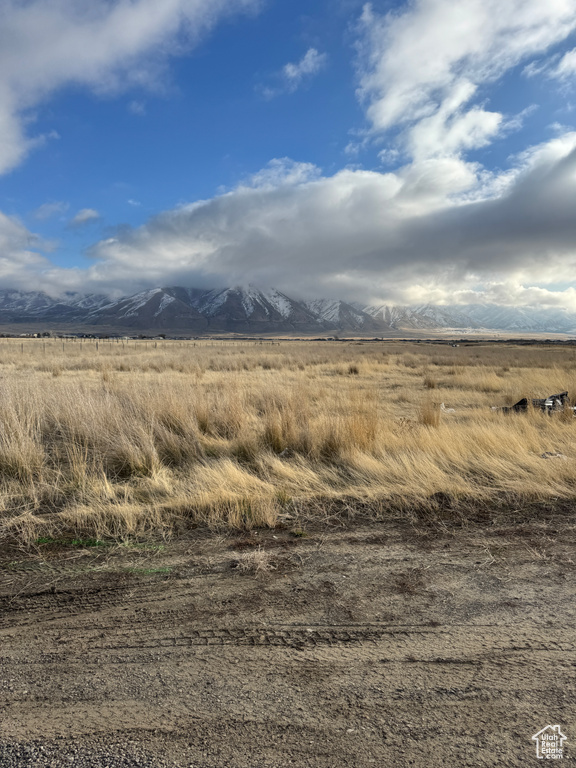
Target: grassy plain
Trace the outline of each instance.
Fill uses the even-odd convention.
[[[492,404],[512,404],[523,396],[543,397],[565,389],[576,395],[576,352],[571,348],[483,344],[457,347],[399,342],[144,341],[114,342],[1,339],[0,348],[0,536],[30,544],[42,537],[120,538],[150,534],[167,536],[196,524],[242,529],[267,526],[313,514],[414,515],[426,510],[463,519],[475,509],[516,508],[528,503],[560,503],[576,498],[576,421],[571,412],[550,416],[537,412],[508,416],[489,410]],[[543,459],[543,453],[562,454],[559,458]],[[441,411],[441,403],[454,412]]]

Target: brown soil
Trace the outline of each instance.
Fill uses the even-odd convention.
[[[296,536],[287,531],[226,535],[200,533],[157,549],[146,547],[83,548],[46,544],[34,554],[4,550],[0,567],[0,766],[101,766],[132,765],[216,768],[387,766],[527,766],[537,761],[532,735],[548,724],[559,724],[567,738],[565,760],[576,754],[576,627],[574,527],[567,512],[555,518],[453,529],[395,522],[347,529],[337,527]],[[264,562],[271,570],[254,573],[242,568],[251,552],[267,553]]]

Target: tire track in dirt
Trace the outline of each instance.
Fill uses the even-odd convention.
[[[114,560],[115,573],[71,575],[54,585],[21,581],[0,598],[0,752],[3,741],[21,744],[31,740],[61,739],[60,746],[121,743],[126,733],[146,747],[163,744],[178,768],[253,768],[294,765],[316,768],[370,768],[375,765],[436,768],[441,765],[526,767],[536,759],[530,736],[550,721],[568,729],[576,722],[576,620],[570,550],[562,554],[562,562],[530,558],[510,545],[501,563],[485,565],[483,545],[462,553],[460,541],[425,553],[404,543],[384,552],[356,547],[343,564],[347,544],[339,537],[331,550],[328,544],[294,572],[247,576],[230,569],[227,542],[214,545],[210,553],[215,569],[158,576],[122,573],[134,560]],[[183,556],[154,560],[154,565],[180,567]],[[405,587],[406,579],[424,571],[426,577]]]

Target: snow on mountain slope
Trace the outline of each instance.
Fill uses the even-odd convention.
[[[295,302],[275,289],[270,289],[266,291],[256,289],[252,286],[239,287],[208,291],[196,299],[193,305],[204,314],[211,316],[216,315],[222,307],[228,304],[239,304],[245,317],[249,318],[257,313],[269,316],[275,313],[284,318],[289,318],[293,312]]]
[[[164,294],[161,298],[159,306],[154,315],[156,317],[162,314],[167,307],[171,304],[177,300],[174,297]]]
[[[275,289],[260,290],[252,286],[218,289],[206,292],[192,299],[192,306],[209,319],[212,327],[232,330],[234,326],[240,330],[267,330],[274,331],[302,329],[312,329],[319,324],[318,317],[301,302],[292,299],[285,294]]]
[[[119,314],[118,312],[119,317],[128,317],[137,315],[140,310],[144,307],[160,293],[162,293],[161,289],[154,289],[140,293],[123,301],[123,305]]]
[[[557,332],[572,333],[576,328],[576,314],[562,309],[543,309],[523,307],[507,307],[495,305],[457,305],[437,306],[428,304],[414,307],[388,305],[366,306],[363,310],[374,317],[382,318],[394,327],[407,329],[460,328],[544,332]]]
[[[470,305],[461,309],[474,321],[486,328],[505,329],[523,331],[530,330],[540,332],[553,331],[570,333],[576,329],[576,314],[563,309],[546,309],[519,307],[505,307],[494,305]]]
[[[365,312],[376,318],[380,318],[393,327],[400,329],[467,328],[479,328],[478,324],[457,307],[437,306],[428,304],[413,307],[407,306],[381,305],[364,307]]]
[[[179,300],[162,289],[157,288],[145,291],[107,304],[88,313],[85,318],[86,323],[126,326],[141,329],[172,328],[195,330],[204,330],[207,326],[207,321],[199,312],[189,305]]]
[[[371,315],[356,305],[337,300],[321,299],[305,301],[306,306],[327,324],[329,328],[337,329],[366,330],[377,331],[387,329],[389,325],[383,318]]]
[[[59,305],[64,305],[77,308],[83,310],[88,310],[95,309],[110,303],[110,299],[108,296],[101,294],[83,294],[75,292],[66,292],[57,300]]]
[[[323,320],[333,325],[339,321],[340,313],[340,301],[325,299],[317,299],[313,300],[305,301],[306,306]]]
[[[47,309],[55,305],[57,302],[45,293],[40,291],[30,292],[26,292],[18,290],[0,290],[0,311],[7,312],[23,313],[29,315],[41,314]]]
[[[295,302],[284,294],[274,289],[270,289],[263,293],[270,305],[274,307],[283,318],[288,319],[294,312]]]

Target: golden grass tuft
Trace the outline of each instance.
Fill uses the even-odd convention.
[[[237,566],[241,572],[254,574],[267,573],[277,569],[276,557],[271,553],[259,547],[257,550],[242,553],[238,558]]]
[[[440,423],[440,404],[429,400],[424,400],[420,407],[419,418],[419,423],[427,427],[438,427]]]

